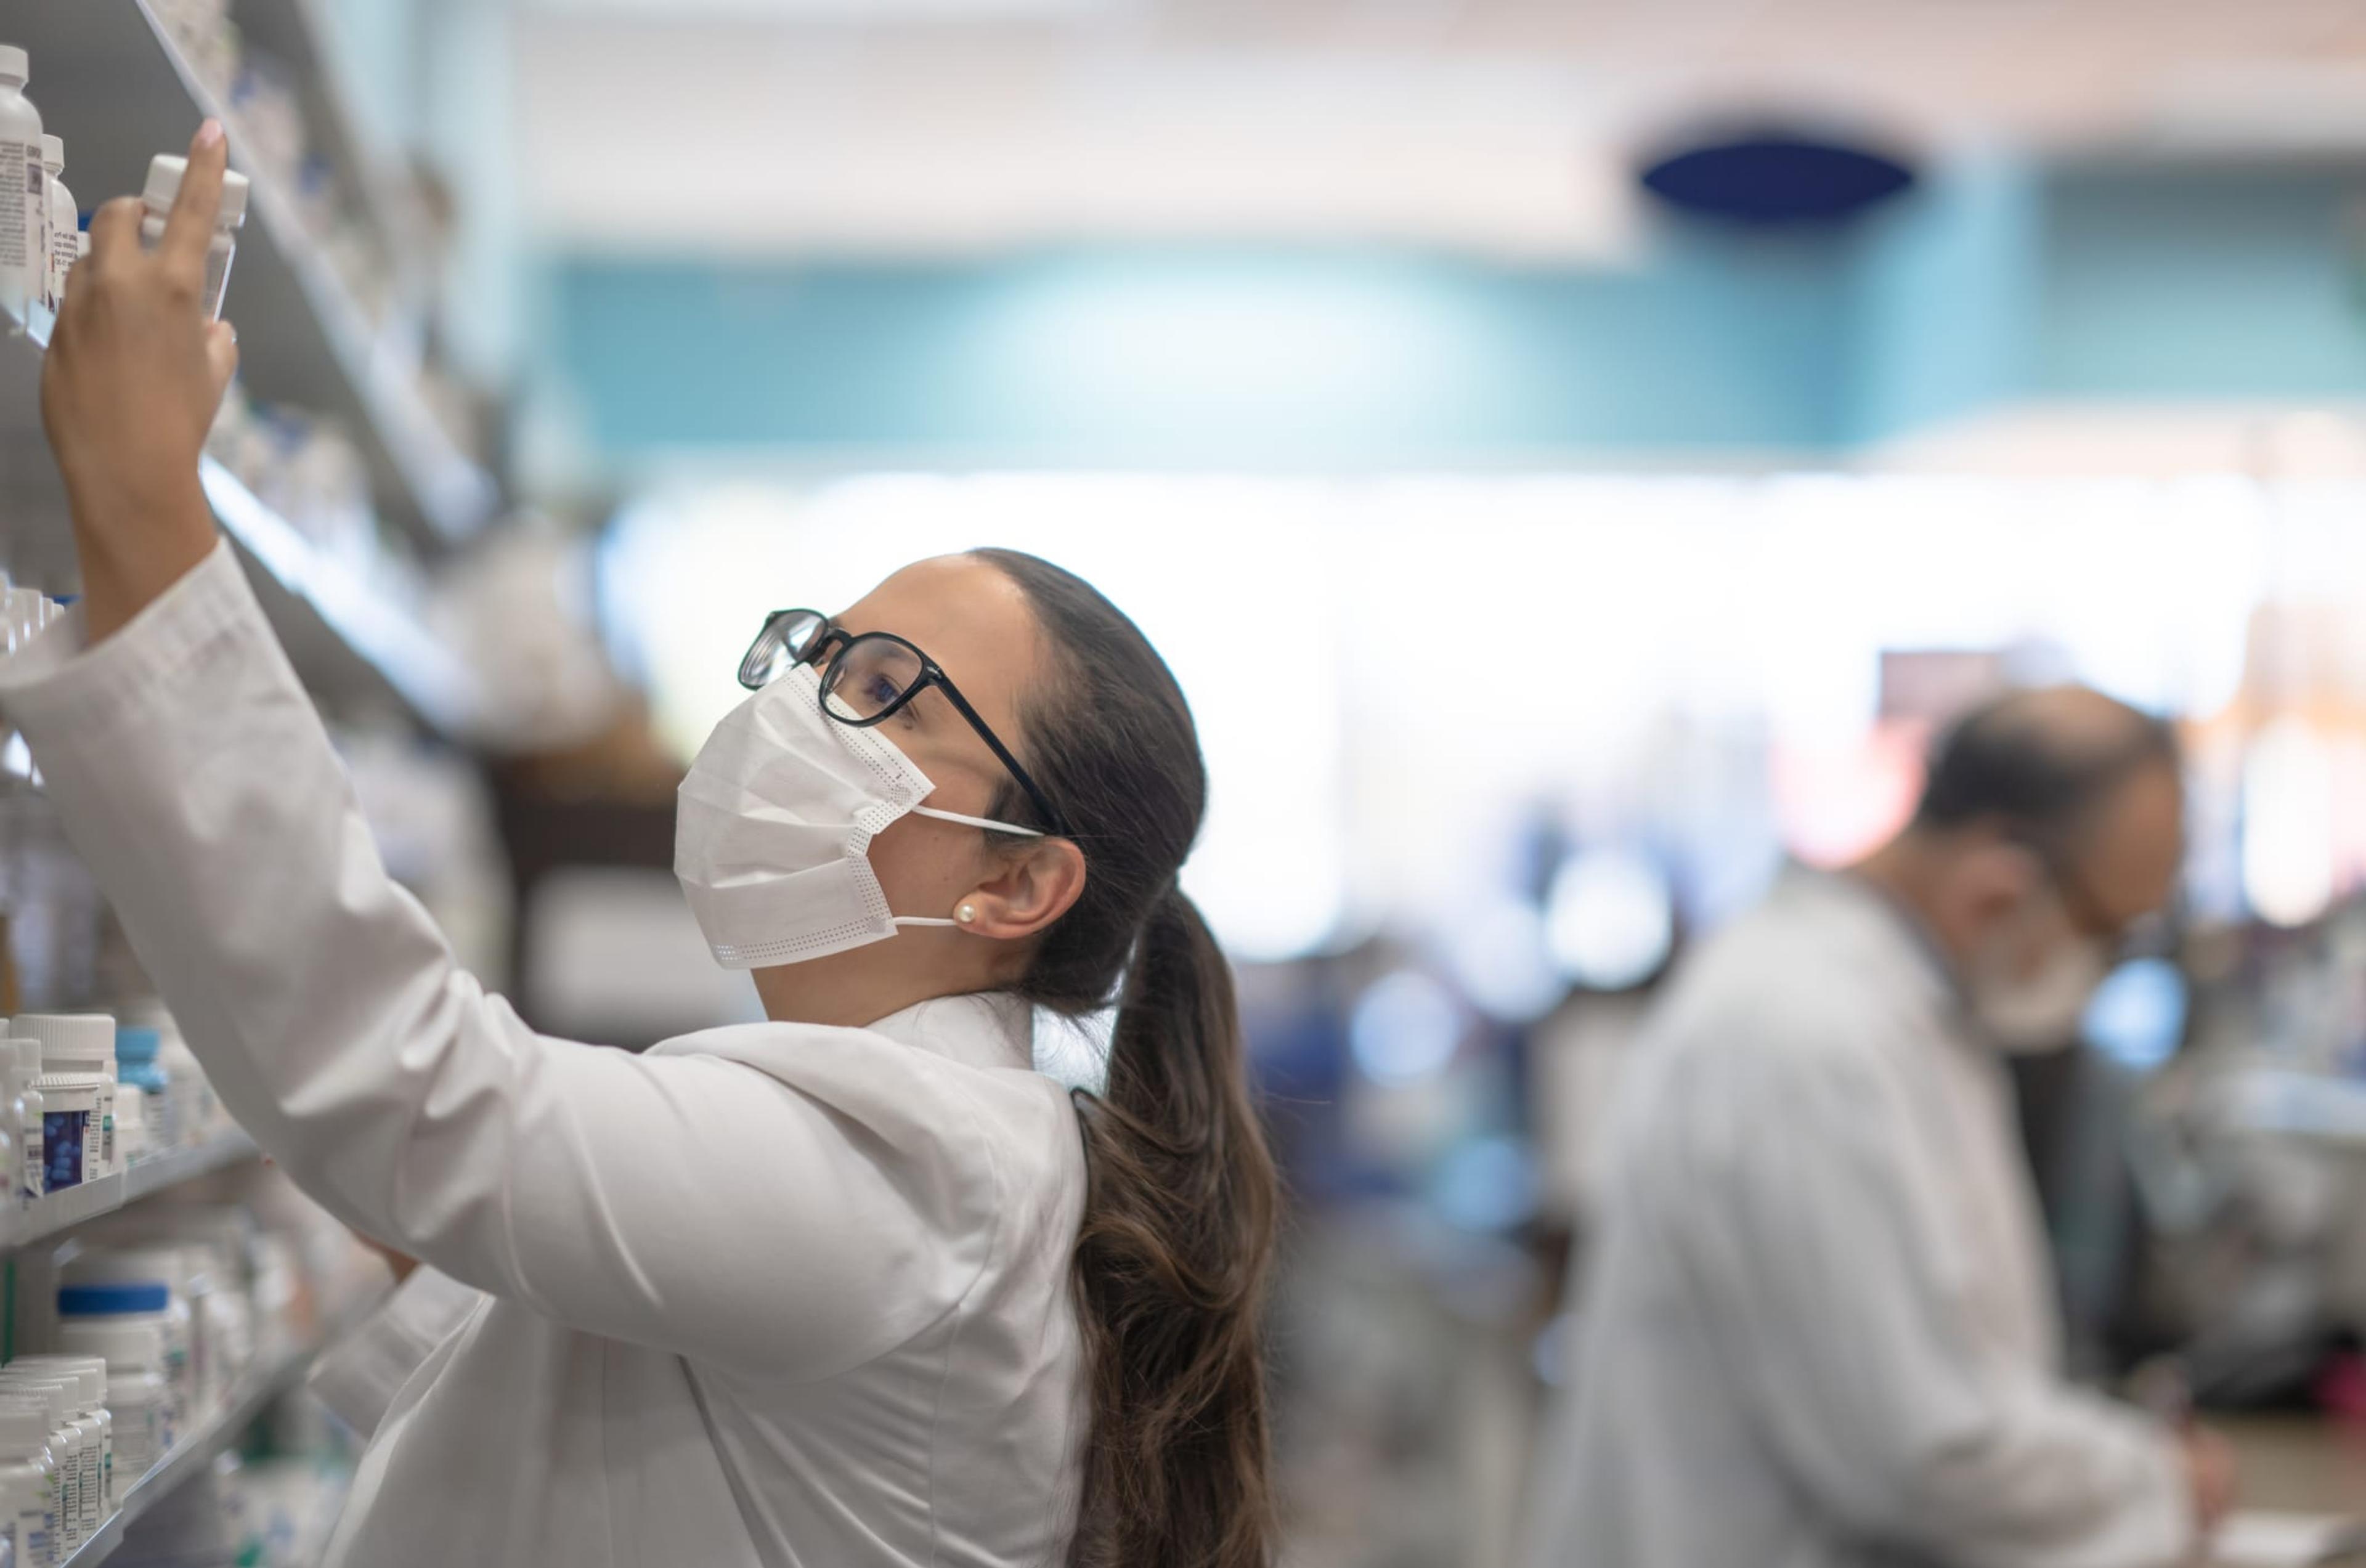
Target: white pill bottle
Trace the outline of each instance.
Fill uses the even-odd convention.
[[[201,306],[208,320],[219,319],[235,246],[236,232],[243,225],[249,191],[248,177],[233,170],[225,172],[223,187],[208,249]],[[152,159],[142,195],[144,212],[141,228],[142,244],[152,249],[161,243],[165,223],[186,171],[186,158],[160,153]]]
[[[62,138],[46,134],[42,138],[44,171],[47,176],[47,261],[45,292],[48,307],[53,313],[61,305],[69,273],[78,257],[79,215],[75,201],[61,177],[64,156]]]
[[[42,156],[43,128],[39,112],[23,92],[29,74],[28,54],[20,47],[0,44],[0,301],[21,323],[32,305],[42,299],[48,265],[48,208]]]

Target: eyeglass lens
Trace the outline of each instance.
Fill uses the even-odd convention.
[[[812,649],[827,624],[823,617],[813,612],[797,612],[778,616],[769,623],[746,655],[740,671],[741,683],[759,690],[786,672]]]
[[[875,721],[923,679],[924,664],[910,648],[886,637],[861,637],[846,645],[825,677],[824,701],[835,716],[858,726]]]

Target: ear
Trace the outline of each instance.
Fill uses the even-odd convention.
[[[1030,841],[1008,854],[1000,870],[961,900],[954,912],[960,931],[998,941],[1022,940],[1037,934],[1065,914],[1081,896],[1087,879],[1087,863],[1080,849],[1068,839],[1055,838]],[[963,908],[972,911],[969,919],[961,919]]]

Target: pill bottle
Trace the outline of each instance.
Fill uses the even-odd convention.
[[[47,306],[53,313],[62,302],[67,277],[78,255],[78,211],[73,198],[61,177],[63,163],[63,143],[60,137],[45,133],[41,139],[43,169],[46,176],[46,264],[44,295]]]
[[[6,1072],[8,1113],[15,1119],[17,1132],[17,1168],[12,1176],[17,1204],[25,1206],[46,1191],[45,1157],[44,1098],[37,1086],[42,1068],[40,1042],[15,1036],[9,1037],[0,1043],[0,1065]]]
[[[213,232],[208,246],[201,307],[208,319],[218,319],[235,247],[235,233],[243,224],[249,191],[248,177],[233,170],[226,171]],[[187,167],[185,157],[160,153],[152,159],[142,196],[145,211],[141,228],[142,243],[152,249],[161,243],[166,220]]]
[[[90,1498],[90,1528],[96,1531],[116,1509],[116,1415],[108,1401],[107,1358],[83,1350],[83,1354],[20,1355],[8,1365],[79,1380],[73,1394],[73,1412],[99,1423],[99,1477]]]
[[[107,1367],[103,1356],[88,1353],[50,1353],[17,1357],[6,1364],[78,1378],[75,1413],[97,1423],[99,1437],[97,1483],[90,1501],[89,1517],[94,1531],[117,1507],[114,1429]]]
[[[41,155],[42,124],[38,111],[23,92],[29,76],[29,59],[23,48],[0,44],[0,303],[23,321],[30,306],[42,297],[47,267],[48,207]]]
[[[118,1139],[127,1165],[135,1153],[130,1146],[132,1105],[136,1099],[141,1113],[139,1136],[147,1156],[169,1152],[176,1145],[168,1140],[163,1123],[169,1086],[167,1075],[158,1057],[163,1044],[161,1032],[153,1027],[122,1026],[117,1033]]]
[[[31,1365],[18,1358],[0,1368],[0,1392],[36,1390],[62,1400],[64,1419],[72,1434],[67,1447],[72,1458],[70,1501],[73,1517],[65,1534],[75,1546],[94,1535],[106,1517],[102,1504],[103,1436],[100,1422],[87,1405],[83,1379],[76,1371],[48,1365]],[[53,1402],[51,1416],[55,1422],[57,1406]]]
[[[213,1111],[212,1089],[202,1066],[175,1029],[164,1029],[155,1061],[165,1080],[165,1105],[163,1116],[152,1118],[166,1145],[176,1148],[194,1146],[205,1141],[210,1133]]]
[[[108,1382],[108,1404],[114,1419],[118,1488],[127,1491],[163,1458],[178,1438],[164,1323],[159,1318],[121,1315],[108,1317],[62,1316],[56,1334],[62,1352],[99,1357],[105,1360]]]
[[[13,1525],[18,1562],[28,1568],[54,1568],[62,1554],[57,1548],[59,1495],[58,1464],[49,1444],[49,1421],[46,1404],[0,1398],[0,1507]]]
[[[174,1286],[178,1258],[162,1256],[163,1249],[144,1248],[123,1252],[87,1252],[69,1262],[56,1297],[57,1334],[62,1349],[107,1356],[106,1343],[81,1338],[85,1330],[152,1329],[159,1337],[161,1359],[157,1369],[166,1380],[169,1402],[165,1414],[167,1429],[176,1432],[198,1414],[193,1347],[194,1319],[188,1301]]]
[[[72,1411],[75,1381],[0,1367],[0,1397],[40,1402],[49,1425],[49,1448],[56,1461],[58,1483],[55,1538],[61,1558],[71,1554],[85,1539],[83,1524],[83,1491],[85,1460],[96,1438],[96,1425],[78,1421]],[[96,1475],[95,1458],[88,1463],[91,1475]]]
[[[45,1121],[46,1164],[51,1188],[96,1179],[119,1169],[113,1122],[116,1076],[114,1019],[105,1014],[28,1014],[12,1021],[17,1034],[41,1042],[44,1071],[37,1085],[47,1100]],[[77,1131],[72,1118],[84,1115],[80,1142],[81,1176],[61,1183],[60,1173],[71,1164],[72,1154],[57,1147],[61,1134],[72,1138]]]

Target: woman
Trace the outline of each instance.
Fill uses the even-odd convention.
[[[639,1056],[539,1037],[459,970],[424,913],[386,877],[320,726],[214,529],[197,479],[198,452],[236,352],[195,306],[225,152],[208,123],[158,250],[141,252],[136,202],[103,209],[70,288],[45,372],[44,414],[67,486],[85,588],[77,623],[0,669],[0,699],[28,736],[63,818],[229,1106],[308,1190],[358,1229],[487,1293],[403,1386],[369,1448],[331,1559],[340,1564],[1255,1564],[1268,1560],[1267,1450],[1256,1320],[1274,1235],[1275,1179],[1247,1095],[1228,971],[1175,877],[1200,820],[1205,783],[1189,714],[1167,671],[1132,624],[1076,577],[999,551],[918,564],[837,617],[787,612],[767,622],[741,673],[757,693],[715,732],[682,787],[677,869],[718,958],[753,970],[771,1022],[693,1035]],[[1071,1098],[1030,1068],[1030,1006],[1082,1014],[1116,996],[1121,1005],[1104,1094]]]

